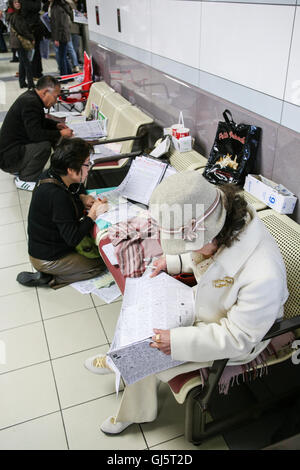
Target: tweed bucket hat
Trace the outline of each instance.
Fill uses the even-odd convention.
[[[221,230],[225,222],[226,212],[223,202],[225,196],[216,186],[208,182],[199,172],[193,171],[186,171],[170,176],[159,185],[154,191],[150,200],[150,212],[153,219],[159,227],[160,233],[160,240],[164,254],[178,254],[201,249],[205,245],[211,241]]]

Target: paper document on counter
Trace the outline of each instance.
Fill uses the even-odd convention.
[[[176,280],[165,273],[161,274],[153,278],[146,277],[136,278],[127,278],[122,306],[113,341],[108,355],[116,366],[125,381],[129,385],[147,376],[183,363],[182,361],[174,361],[170,355],[166,355],[157,349],[152,349],[149,344],[154,333],[152,328],[167,329],[192,325],[194,321],[194,300],[193,289]]]
[[[119,187],[119,189],[123,196],[134,201],[139,202],[145,205],[149,205],[149,200],[156,186],[159,184],[163,177],[168,165],[166,163],[143,156],[144,157],[136,157],[132,163],[130,169],[125,178]]]
[[[101,158],[104,158],[113,156],[120,155],[121,145],[121,144],[112,143],[110,144],[99,144],[94,146],[94,151],[95,152],[90,155],[90,160],[92,163],[96,160],[101,160]]]
[[[92,121],[88,121],[76,123],[71,123],[69,126],[73,131],[75,137],[78,137],[84,139],[95,140],[102,137],[106,135],[106,134],[103,130],[103,128],[100,121],[96,120]]]

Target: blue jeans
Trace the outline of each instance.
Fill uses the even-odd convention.
[[[71,34],[73,46],[76,53],[78,62],[80,61],[80,53],[79,48],[80,50],[80,35],[76,34]]]
[[[68,43],[59,42],[58,53],[57,55],[59,68],[61,76],[62,75],[67,75],[71,73],[71,72],[67,59],[67,45]]]
[[[72,41],[70,40],[67,44],[67,55],[70,57],[73,67],[75,67],[79,65],[76,53],[74,49]]]

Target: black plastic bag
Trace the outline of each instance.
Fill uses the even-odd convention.
[[[215,140],[206,166],[203,175],[209,182],[216,184],[223,184],[230,183],[239,185],[243,185],[245,178],[247,174],[253,172],[261,132],[261,128],[246,124],[236,124],[233,120],[230,110],[225,110],[223,114],[225,122],[219,122]]]

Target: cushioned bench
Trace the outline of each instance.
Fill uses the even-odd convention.
[[[97,105],[101,111],[102,102],[105,95],[115,93],[115,90],[109,86],[106,82],[102,81],[101,82],[97,82],[92,85],[90,89],[89,95],[85,109],[83,113],[87,118],[89,117],[92,109],[92,103],[97,104]]]
[[[136,137],[147,131],[147,128],[153,124],[153,119],[138,108],[134,106],[122,96],[116,92],[104,82],[97,82],[92,85],[84,114],[88,117],[92,109],[92,104],[97,105],[99,110],[108,118],[107,129],[107,136],[100,141],[104,143],[108,140],[126,138],[131,136]],[[122,140],[121,154],[132,152],[134,140]],[[95,166],[94,169],[99,168],[103,170],[103,166],[99,167]],[[118,166],[124,166],[127,160],[120,165]]]

